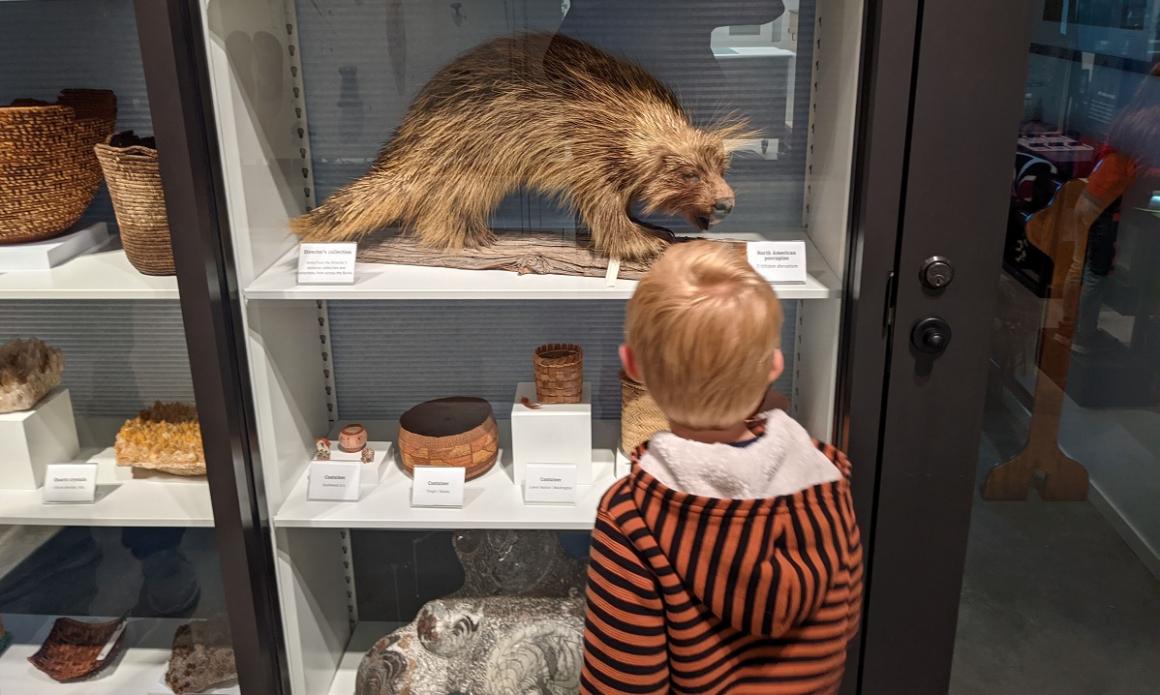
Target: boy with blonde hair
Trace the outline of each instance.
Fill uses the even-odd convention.
[[[671,432],[660,433],[634,453],[632,473],[612,486],[600,502],[592,538],[581,690],[586,693],[761,693],[765,695],[835,692],[842,678],[847,644],[858,628],[861,596],[861,547],[850,494],[848,461],[832,447],[815,441],[782,410],[758,413],[768,388],[785,367],[779,344],[783,315],[775,292],[729,244],[688,242],[673,246],[645,276],[628,305],[622,363],[629,376],[643,382],[670,421]]]

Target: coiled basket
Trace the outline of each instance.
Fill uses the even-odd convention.
[[[105,90],[62,90],[55,105],[25,99],[0,108],[0,244],[31,242],[52,238],[76,224],[92,201],[99,187],[103,175],[92,148],[113,132],[116,120],[116,99],[113,92]]]
[[[141,139],[128,131],[114,135],[94,147],[96,156],[104,173],[120,231],[123,247],[130,262],[141,274],[159,276],[176,274],[171,245],[171,238],[158,163],[158,154],[152,138]]]
[[[632,379],[622,369],[620,373],[621,395],[621,449],[627,455],[631,455],[636,448],[658,432],[668,430],[670,425],[666,417],[644,385]]]

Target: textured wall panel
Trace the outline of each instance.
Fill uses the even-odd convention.
[[[410,406],[435,397],[466,395],[488,398],[501,416],[509,412],[517,381],[532,381],[531,353],[537,345],[549,342],[575,342],[584,346],[585,378],[592,383],[594,417],[616,419],[619,415],[618,347],[622,339],[624,303],[611,301],[525,302],[503,301],[444,302],[440,301],[405,302],[331,301],[328,305],[334,361],[339,418],[396,418]],[[797,302],[784,302],[786,316],[783,345],[792,347]],[[786,372],[778,386],[786,394],[792,393],[793,353],[786,349]]]
[[[812,41],[813,2],[785,2],[791,9],[800,5],[797,62],[785,57],[716,59],[709,38],[716,27],[772,22],[781,3],[776,0],[570,0],[478,0],[468,3],[432,2],[428,0],[298,0],[297,9],[313,171],[318,201],[366,171],[382,143],[393,133],[419,89],[443,66],[464,51],[491,38],[522,32],[562,32],[638,61],[674,89],[697,123],[732,114],[744,115],[767,136],[781,138],[785,152],[779,161],[752,158],[738,163],[729,177],[739,197],[735,214],[719,228],[723,232],[752,232],[802,224]],[[497,212],[492,224],[503,229],[570,228],[575,220],[538,195],[511,195]],[[787,130],[787,108],[798,128]]]
[[[57,0],[52,2],[0,2],[0,103],[5,104],[17,98],[33,98],[51,102],[63,88],[113,89],[118,99],[118,130],[132,129],[139,133],[153,133],[132,3],[126,0]],[[115,223],[107,191],[103,187],[85,217],[85,221],[102,220]]]
[[[2,301],[0,305],[0,342],[19,337],[38,337],[63,351],[65,363],[63,382],[70,390],[74,409],[78,415],[104,415],[129,416],[156,400],[193,401],[192,382],[179,304],[171,301],[38,301],[34,302]]]

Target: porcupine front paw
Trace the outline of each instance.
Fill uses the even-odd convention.
[[[602,239],[602,243],[597,243],[597,250],[608,257],[621,260],[636,261],[650,261],[664,252],[670,246],[670,240],[665,238],[643,227],[637,227],[629,234]]]

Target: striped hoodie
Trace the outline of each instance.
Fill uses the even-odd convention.
[[[759,693],[766,695],[834,692],[841,681],[847,648],[859,625],[862,574],[860,541],[850,494],[848,462],[842,453],[811,438],[783,412],[776,411],[757,417],[756,439],[740,445],[698,443],[664,432],[634,454],[632,474],[614,484],[602,499],[594,526],[588,581],[581,692],[608,695],[616,693]]]

